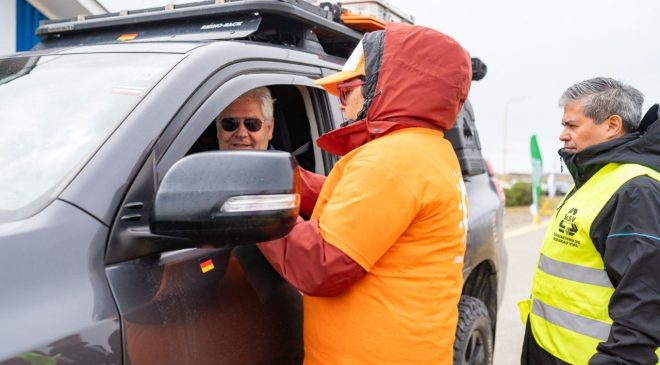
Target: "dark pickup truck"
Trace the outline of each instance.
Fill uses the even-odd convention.
[[[302,362],[301,294],[281,279],[256,250],[253,243],[287,234],[295,219],[295,165],[323,175],[329,172],[338,158],[317,148],[313,141],[342,122],[337,98],[316,87],[312,81],[339,70],[362,34],[335,21],[331,11],[296,0],[207,2],[47,22],[36,31],[43,41],[31,51],[0,58],[0,364],[298,364]],[[496,316],[503,287],[506,263],[502,229],[503,203],[481,153],[471,105],[467,102],[453,130],[447,133],[460,158],[470,204],[469,234],[455,355],[455,364],[491,364]],[[217,151],[213,122],[215,115],[242,93],[257,86],[268,86],[276,99],[274,145],[280,152]],[[240,200],[245,195],[263,198],[269,208]]]

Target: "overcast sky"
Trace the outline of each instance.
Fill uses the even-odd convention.
[[[428,26],[452,36],[475,56],[481,58],[488,65],[488,75],[481,81],[473,83],[470,96],[475,112],[484,154],[490,159],[498,173],[502,169],[505,114],[508,114],[506,169],[510,172],[529,172],[531,168],[529,140],[532,134],[537,134],[543,157],[544,171],[559,171],[560,165],[556,151],[562,146],[558,139],[562,111],[557,105],[558,98],[564,90],[575,82],[598,76],[608,76],[630,83],[645,94],[644,113],[653,103],[660,102],[660,43],[657,38],[660,34],[660,2],[652,0],[583,0],[579,1],[555,0],[545,2],[514,0],[425,1],[421,0],[391,0],[398,8],[415,16],[417,24]]]
[[[660,0],[556,0],[541,2],[525,0],[465,0],[461,1],[389,0],[399,9],[414,16],[417,24],[428,26],[452,36],[475,56],[480,58],[489,66],[486,78],[473,84],[470,96],[475,112],[484,154],[493,164],[498,173],[502,172],[504,154],[507,172],[529,172],[531,168],[529,140],[532,134],[536,134],[542,151],[545,172],[559,171],[560,165],[556,150],[562,146],[558,139],[562,111],[557,105],[558,98],[565,89],[576,82],[597,76],[608,76],[630,83],[646,95],[644,111],[655,102],[660,102],[660,43],[657,38],[660,34]],[[103,4],[113,11],[129,7],[136,8],[159,5],[168,2],[183,3],[193,1],[132,0],[102,0]],[[507,120],[506,153],[503,148],[505,115]]]

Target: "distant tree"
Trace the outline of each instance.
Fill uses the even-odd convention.
[[[525,182],[517,182],[509,188],[504,190],[505,195],[506,199],[506,206],[527,206],[532,204],[532,187],[531,183]]]

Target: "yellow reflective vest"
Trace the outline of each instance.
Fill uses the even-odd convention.
[[[538,345],[552,355],[571,364],[588,364],[589,359],[595,354],[598,343],[607,341],[613,321],[609,316],[608,307],[614,288],[605,270],[604,262],[589,235],[592,223],[609,200],[624,183],[638,176],[645,175],[660,181],[660,173],[642,165],[610,163],[602,168],[571,196],[563,199],[548,228],[533,279],[531,299],[519,302],[520,313],[524,323],[529,317],[531,330]]]

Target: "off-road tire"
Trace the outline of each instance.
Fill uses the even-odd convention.
[[[493,360],[493,338],[491,330],[491,320],[487,309],[484,303],[480,300],[474,297],[462,295],[460,299],[458,307],[459,311],[459,317],[454,345],[454,365],[491,365]]]

